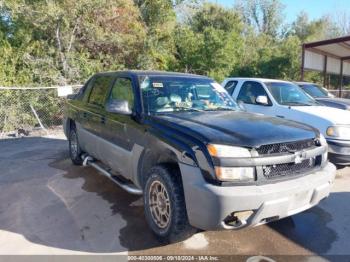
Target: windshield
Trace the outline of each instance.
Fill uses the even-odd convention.
[[[321,87],[316,85],[310,84],[306,84],[302,85],[303,90],[313,97],[320,97],[318,98],[324,97],[328,97],[328,94],[326,90],[325,90]]]
[[[318,104],[313,98],[308,95],[300,88],[298,86],[291,83],[279,82],[272,82],[270,83],[266,83],[266,85],[276,101],[280,104],[282,105],[299,106],[305,106],[318,105]]]
[[[155,76],[143,76],[139,78],[144,110],[147,113],[159,113],[185,111],[206,111],[229,110],[238,110],[237,105],[222,86],[212,80],[208,79],[189,77]]]

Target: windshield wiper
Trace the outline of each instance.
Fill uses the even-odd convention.
[[[196,108],[183,106],[177,106],[172,108],[175,109],[190,110],[199,112],[203,112],[204,110]]]
[[[312,104],[310,104],[299,102],[284,102],[283,105],[287,105],[292,106],[294,105],[299,106],[312,106]]]
[[[220,106],[218,107],[205,109],[205,111],[236,111],[235,109],[231,107]]]

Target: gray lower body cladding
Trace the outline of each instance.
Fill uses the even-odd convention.
[[[329,195],[331,186],[334,180],[336,171],[335,166],[329,163],[321,169],[311,174],[297,178],[272,184],[245,186],[226,186],[226,187],[209,184],[204,180],[200,170],[196,167],[182,164],[180,166],[182,177],[187,211],[190,224],[195,227],[205,230],[230,229],[235,229],[235,227],[227,226],[224,221],[231,213],[241,211],[253,211],[252,215],[245,222],[242,226],[255,226],[269,222],[269,218],[280,219],[298,213],[310,208],[318,203]]]

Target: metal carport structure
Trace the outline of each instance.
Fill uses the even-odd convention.
[[[342,93],[343,83],[343,76],[350,76],[350,35],[342,37],[315,42],[305,43],[302,46],[302,52],[301,75],[301,80],[304,81],[304,72],[307,70],[323,72],[324,80],[324,86],[326,86],[326,78],[327,74],[332,74],[339,75],[339,96],[341,97]]]

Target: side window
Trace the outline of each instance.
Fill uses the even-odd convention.
[[[98,76],[96,77],[94,82],[93,83],[92,89],[89,98],[88,103],[102,107],[104,106],[104,102],[106,97],[106,93],[107,93],[113,79],[113,76],[108,75],[110,76]]]
[[[242,85],[241,89],[237,98],[237,101],[241,101],[247,104],[257,104],[256,102],[256,98],[259,96],[265,96],[268,98],[269,104],[270,106],[271,104],[271,102],[268,96],[268,95],[263,87],[260,83],[251,81],[247,81]]]
[[[225,86],[224,88],[225,88],[230,95],[232,95],[237,85],[238,81],[234,80],[230,81],[228,81]]]
[[[112,88],[109,98],[111,100],[127,100],[129,104],[129,108],[133,110],[134,102],[134,97],[132,85],[132,80],[127,78],[117,78]]]
[[[85,86],[80,90],[78,95],[80,100],[87,101],[88,97],[95,80],[95,78],[91,78]]]
[[[89,93],[94,80],[93,76],[92,78],[89,79],[79,90],[76,94],[75,97],[76,100],[86,100],[87,94]]]

